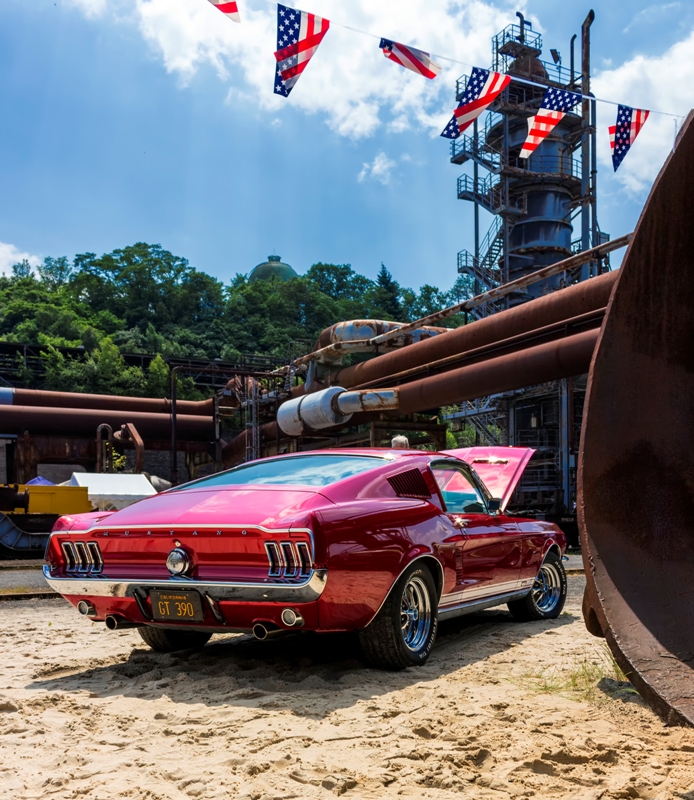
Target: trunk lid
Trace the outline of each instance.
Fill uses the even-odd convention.
[[[535,450],[530,448],[510,447],[471,447],[444,451],[442,452],[464,461],[470,465],[480,477],[492,496],[502,500],[501,510],[504,511],[523,473]]]
[[[315,490],[282,486],[283,487],[255,486],[251,487],[235,486],[226,488],[193,489],[169,491],[141,501],[111,515],[96,524],[95,528],[180,526],[191,527],[224,526],[290,527],[293,520],[320,506],[332,503]]]

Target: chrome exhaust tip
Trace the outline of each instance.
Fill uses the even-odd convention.
[[[288,627],[303,627],[304,623],[304,620],[301,614],[290,608],[287,608],[282,611],[281,616],[282,622]]]
[[[95,617],[97,613],[95,608],[91,602],[82,600],[77,604],[77,610],[79,614],[84,616],[91,617]]]
[[[252,632],[255,638],[260,641],[264,641],[271,637],[286,633],[284,630],[270,623],[257,623],[253,625]]]
[[[141,623],[132,622],[124,617],[119,615],[107,615],[105,619],[105,624],[108,630],[115,631],[142,627]]]
[[[269,631],[263,624],[257,623],[252,627],[252,632],[255,638],[260,641],[264,641],[268,636]]]

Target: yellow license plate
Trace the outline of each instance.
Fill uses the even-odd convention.
[[[200,595],[193,591],[169,592],[151,590],[150,597],[154,620],[159,621],[200,622],[204,620]]]

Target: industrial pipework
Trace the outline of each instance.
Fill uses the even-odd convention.
[[[355,391],[349,392],[340,387],[332,387],[321,391],[289,400],[280,406],[277,415],[277,423],[284,433],[290,436],[300,436],[306,429],[317,430],[344,425],[349,422],[355,413],[376,412],[394,410],[399,407],[399,390],[367,391]]]
[[[622,265],[590,371],[579,463],[579,520],[587,584],[583,614],[590,631],[605,637],[619,665],[636,688],[669,723],[694,723],[694,319],[694,227],[691,223],[691,191],[694,184],[694,114],[690,113],[679,135],[676,146],[654,184]]]

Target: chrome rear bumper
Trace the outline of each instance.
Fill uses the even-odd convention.
[[[327,578],[327,569],[313,570],[302,582],[274,582],[256,583],[204,582],[181,578],[173,578],[161,580],[132,580],[124,579],[114,580],[104,576],[90,577],[78,575],[67,577],[53,575],[46,564],[43,568],[44,577],[53,590],[65,596],[109,597],[120,598],[135,598],[135,591],[145,592],[151,590],[164,591],[197,590],[203,595],[208,594],[218,601],[263,602],[294,604],[311,602],[317,600],[325,589]]]

